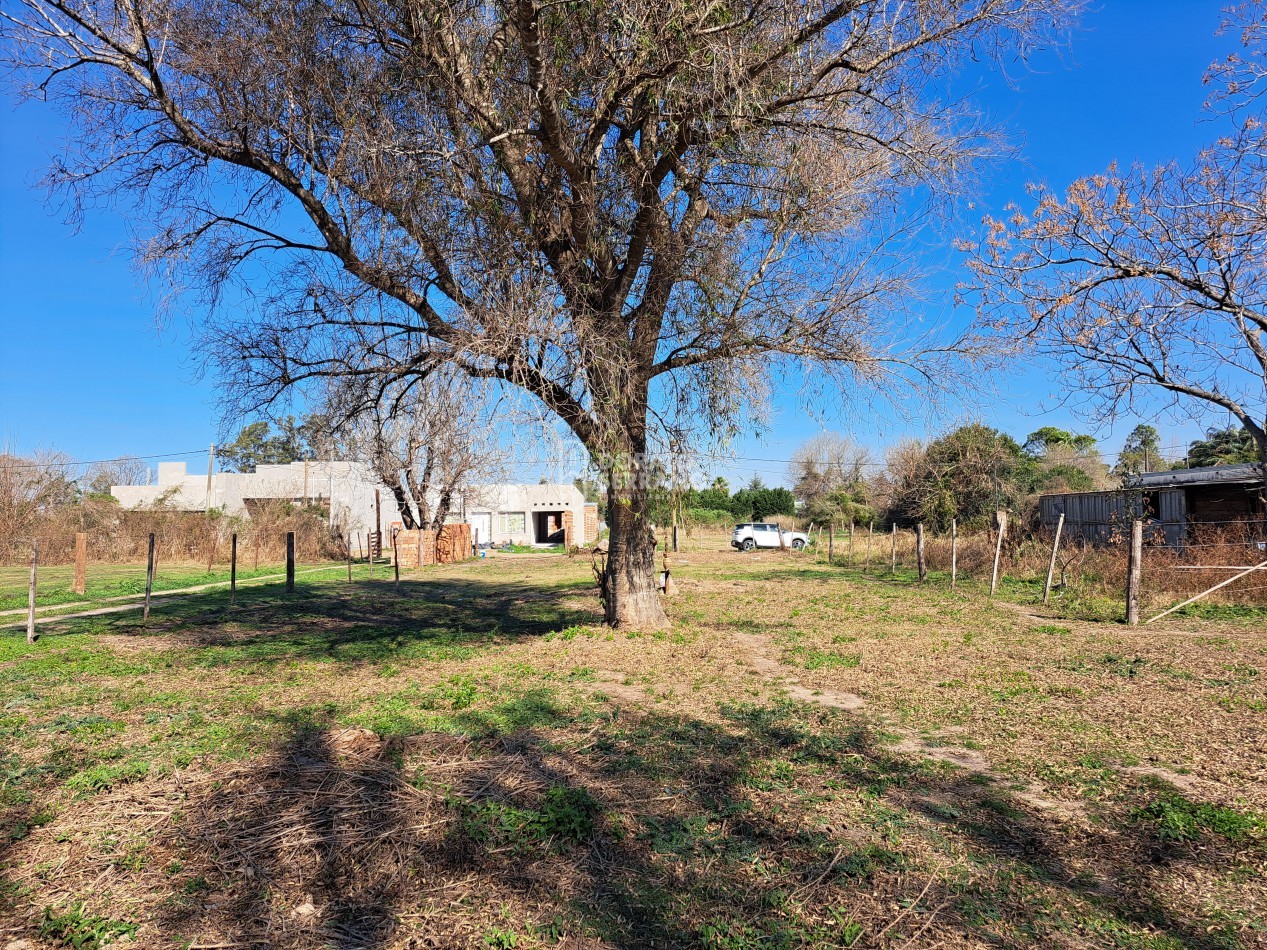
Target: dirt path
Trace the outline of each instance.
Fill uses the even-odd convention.
[[[882,716],[885,730],[899,735],[901,739],[891,747],[895,751],[947,763],[1011,787],[1015,798],[1036,808],[1070,819],[1083,818],[1084,810],[1080,803],[1049,798],[1033,786],[1016,788],[1014,778],[998,773],[984,757],[972,750],[951,745],[929,747],[915,731],[899,726]],[[858,694],[828,689],[812,689],[801,684],[793,669],[771,655],[771,645],[766,637],[758,634],[734,633],[732,637],[742,651],[742,657],[769,682],[781,687],[790,698],[852,712],[862,712],[868,708],[865,700]]]

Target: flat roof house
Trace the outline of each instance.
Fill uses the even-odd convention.
[[[111,493],[124,508],[148,507],[160,503],[183,511],[223,510],[227,515],[248,518],[265,504],[281,501],[327,507],[331,524],[344,533],[373,531],[378,521],[375,504],[381,505],[381,524],[385,533],[402,522],[393,493],[363,463],[328,460],[259,466],[253,473],[218,472],[212,475],[210,493],[206,475],[189,475],[184,462],[160,462],[157,484],[146,486],[112,486]],[[453,501],[449,522],[471,524],[473,540],[478,544],[561,545],[568,527],[574,544],[588,544],[598,535],[595,507],[586,503],[581,492],[572,484],[500,484],[475,486]]]
[[[217,472],[212,475],[210,494],[206,475],[189,475],[184,462],[159,463],[157,484],[146,486],[111,486],[111,493],[124,508],[148,507],[160,502],[172,508],[187,511],[205,511],[208,507],[222,510],[228,515],[248,518],[263,505],[284,500],[297,505],[307,503],[327,508],[330,522],[344,532],[376,530],[376,489],[384,528],[400,517],[392,494],[363,463],[332,460],[315,460],[273,465],[260,465],[251,473]]]
[[[597,536],[597,525],[593,512],[587,520],[586,513],[587,504],[581,491],[571,484],[505,484],[472,487],[463,499],[465,519],[472,527],[475,544],[555,545],[564,543],[565,529],[570,528],[573,544],[589,544]]]

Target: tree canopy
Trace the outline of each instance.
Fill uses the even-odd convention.
[[[1260,92],[1267,72],[1267,4],[1247,3],[1231,8],[1222,27],[1242,39],[1242,51],[1212,66],[1206,77],[1213,91],[1204,117],[1215,131],[1212,142],[1192,158],[1155,167],[1114,165],[1073,182],[1061,195],[1040,184],[1031,187],[1032,209],[1010,206],[1004,219],[989,219],[972,261],[979,284],[973,288],[984,335],[998,344],[1022,341],[1066,369],[1071,385],[1095,415],[1108,419],[1123,411],[1168,407],[1206,419],[1213,413],[1230,414],[1255,442],[1258,459],[1267,462],[1267,229],[1267,118]]]
[[[825,386],[851,388],[908,364],[916,354],[893,346],[912,273],[889,249],[907,194],[941,194],[991,145],[961,101],[944,95],[946,73],[968,57],[1010,56],[1062,29],[1073,0],[858,0],[778,0],[573,2],[448,0],[277,3],[270,0],[15,0],[6,54],[71,120],[73,149],[54,169],[53,182],[79,194],[137,198],[155,225],[143,257],[226,302],[203,347],[246,409],[270,406],[295,388],[333,377],[359,385],[366,403],[389,399],[442,364],[528,392],[567,426],[605,472],[612,538],[602,591],[611,623],[662,627],[645,471],[651,452],[736,432],[767,392],[770,370],[816,367]],[[938,375],[927,367],[909,377],[920,383]]]
[[[278,432],[274,435],[272,422],[263,420],[245,425],[233,441],[216,449],[216,457],[221,467],[227,471],[254,472],[259,465],[283,464],[317,457],[313,443],[317,435],[316,430],[322,424],[316,420],[307,420],[298,424],[292,415],[279,420]]]

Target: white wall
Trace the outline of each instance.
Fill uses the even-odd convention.
[[[262,465],[253,473],[218,472],[213,474],[210,505],[232,516],[249,517],[247,499],[289,500],[298,503],[306,497],[316,503],[328,503],[332,526],[342,533],[359,532],[363,535],[375,529],[375,489],[380,491],[383,529],[387,531],[399,515],[394,496],[373,477],[367,468],[359,463],[338,461],[315,461],[307,463],[307,481],[303,461],[280,465]],[[162,501],[176,510],[204,511],[207,505],[206,475],[187,475],[184,462],[166,462],[159,465],[158,485],[149,486],[111,486],[111,493],[124,508],[148,507]]]
[[[307,463],[307,484],[304,462],[258,466],[256,473],[213,473],[210,505],[232,516],[249,517],[247,499],[284,499],[299,503],[304,497],[329,505],[332,527],[345,535],[357,531],[363,537],[375,528],[375,490],[380,491],[382,528],[386,533],[401,518],[393,494],[375,478],[369,468],[361,463],[342,461],[315,461]],[[575,541],[583,542],[585,501],[581,492],[572,484],[503,484],[476,486],[454,501],[451,519],[472,521],[472,515],[486,513],[490,519],[492,543],[535,543],[534,513],[572,511]],[[207,504],[206,475],[189,475],[184,462],[160,462],[157,486],[111,486],[111,492],[124,508],[148,507],[163,498],[166,504],[177,510],[204,511]],[[503,514],[523,514],[523,529],[508,526]]]
[[[572,511],[574,538],[577,543],[581,542],[584,525],[584,497],[578,488],[569,484],[525,484],[477,486],[468,491],[465,500],[465,515],[469,522],[473,514],[486,513],[491,516],[491,539],[494,544],[512,543],[531,544],[535,542],[534,513],[546,511]],[[522,531],[514,528],[503,516],[518,513],[524,514]]]

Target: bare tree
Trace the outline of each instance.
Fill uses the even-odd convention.
[[[62,452],[42,450],[27,456],[20,456],[8,451],[0,451],[0,557],[12,558],[18,544],[27,542],[36,532],[43,518],[76,502],[75,484],[70,476],[75,466],[74,462]]]
[[[1256,4],[1238,8],[1224,27],[1241,30],[1246,52],[1214,66],[1206,78],[1218,87],[1207,106],[1213,119],[1228,128],[1188,166],[1173,163],[1152,169],[1116,167],[1072,183],[1062,198],[1043,186],[1031,187],[1036,206],[1028,214],[1011,207],[1007,221],[992,220],[972,262],[980,283],[975,289],[986,333],[997,339],[1021,340],[1065,366],[1077,390],[1093,397],[1092,413],[1109,418],[1126,409],[1143,410],[1161,404],[1208,417],[1212,409],[1230,413],[1256,441],[1259,460],[1267,464],[1267,256],[1267,141],[1257,82],[1265,67],[1262,40],[1267,33],[1264,6]]]
[[[90,465],[81,482],[84,490],[92,494],[105,495],[109,494],[111,486],[142,485],[146,483],[148,468],[144,461],[135,457],[123,456],[113,460],[96,462]]]
[[[868,469],[872,463],[870,452],[847,436],[838,433],[824,432],[810,439],[794,451],[789,469],[793,484],[793,492],[804,507],[805,516],[817,520],[862,517],[869,515],[870,489],[868,483]]]
[[[393,493],[405,528],[439,529],[445,522],[456,499],[469,493],[476,486],[502,477],[506,452],[498,446],[487,401],[479,386],[452,369],[440,369],[386,393],[387,399],[369,399],[363,391],[343,385],[333,387],[324,417],[342,422],[335,436],[340,448],[368,461],[375,473]]]
[[[528,392],[562,420],[607,475],[609,538],[606,611],[610,623],[652,628],[668,623],[657,593],[647,485],[648,453],[735,431],[765,394],[772,373],[817,366],[824,389],[847,391],[913,354],[885,348],[907,295],[908,270],[890,248],[905,195],[941,193],[988,143],[961,103],[946,100],[941,79],[964,58],[1013,52],[1054,33],[1077,0],[617,0],[607,3],[530,0],[322,0],[302,5],[236,0],[15,0],[8,56],[68,110],[79,150],[54,169],[53,182],[82,192],[138,195],[159,224],[147,258],[202,283],[215,303],[235,276],[255,275],[258,308],[236,308],[207,345],[247,409],[268,405],[292,388],[324,377],[373,377],[385,391],[442,363]]]

